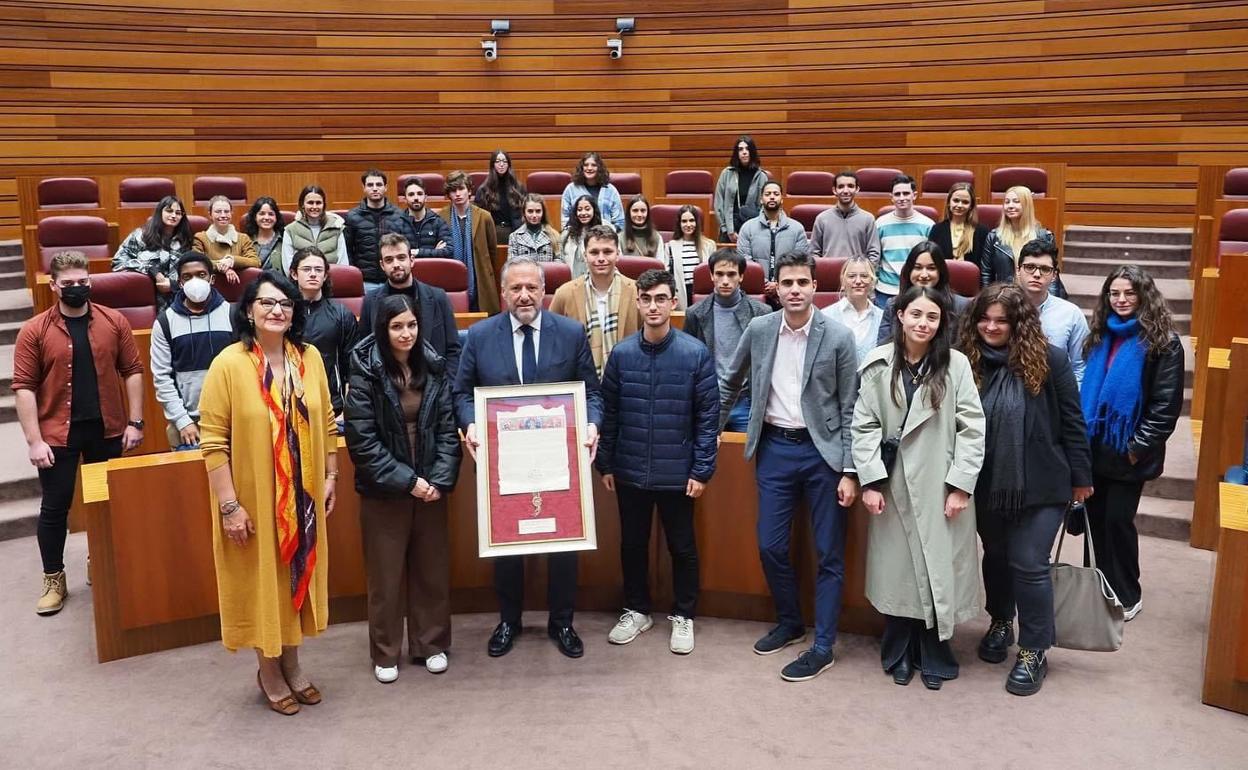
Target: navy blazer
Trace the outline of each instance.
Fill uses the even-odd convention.
[[[480,386],[521,385],[516,362],[510,312],[504,312],[472,325],[462,348],[453,390],[457,417],[461,430],[475,422],[474,388]],[[599,381],[589,347],[584,327],[577,322],[546,310],[540,313],[540,331],[537,354],[538,382],[545,383],[584,381],[586,390],[587,420],[602,429],[602,400]]]

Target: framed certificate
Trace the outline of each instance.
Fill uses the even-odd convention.
[[[479,555],[485,557],[597,549],[587,430],[585,387],[583,381],[475,388],[474,395],[478,438],[477,477]]]

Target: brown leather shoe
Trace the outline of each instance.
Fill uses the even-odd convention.
[[[294,695],[288,695],[278,700],[271,699],[262,684],[260,672],[257,670],[257,683],[261,690],[271,710],[283,715],[292,715],[296,714],[300,711],[300,707]]]

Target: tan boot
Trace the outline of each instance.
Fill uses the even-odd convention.
[[[65,572],[63,570],[56,573],[43,575],[43,592],[36,609],[38,615],[52,615],[57,613],[64,607],[64,601],[68,595]]]

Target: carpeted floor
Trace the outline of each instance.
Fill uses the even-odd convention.
[[[609,647],[604,638],[615,618],[601,613],[577,617],[588,651],[581,661],[565,660],[544,636],[544,618],[534,614],[511,655],[489,660],[484,645],[495,618],[483,615],[457,616],[450,672],[436,677],[415,666],[405,666],[397,683],[383,687],[372,679],[364,624],[336,626],[304,647],[304,664],[325,693],[325,703],[288,718],[267,712],[256,687],[254,658],[210,644],[109,663],[96,664],[89,590],[82,582],[86,540],[79,534],[68,543],[71,599],[63,613],[48,619],[34,615],[39,568],[33,537],[0,544],[0,767],[253,768],[262,765],[300,767],[714,767],[718,768],[951,766],[956,767],[1244,767],[1248,756],[1248,718],[1202,705],[1199,698],[1212,557],[1180,543],[1146,538],[1141,544],[1145,569],[1145,610],[1129,627],[1125,648],[1114,655],[1053,651],[1049,681],[1038,696],[1019,699],[1001,687],[1008,665],[984,665],[973,652],[987,618],[960,628],[954,644],[963,665],[961,677],[938,692],[927,692],[916,679],[908,688],[897,687],[879,668],[875,639],[847,636],[838,642],[836,667],[810,683],[788,684],[777,676],[788,654],[760,658],[749,651],[763,624],[709,619],[697,621],[697,650],[685,659],[668,653],[666,620],[628,647]]]

